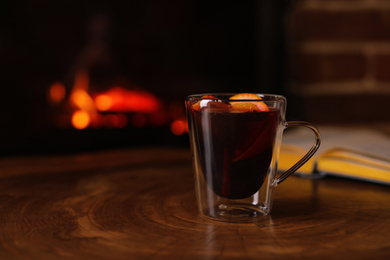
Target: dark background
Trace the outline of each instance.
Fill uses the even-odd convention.
[[[184,98],[189,94],[208,92],[258,92],[284,94],[285,52],[283,15],[288,6],[282,1],[198,1],[194,0],[100,1],[55,1],[42,0],[38,1],[3,1],[0,5],[0,136],[0,155],[78,152],[78,151],[146,145],[188,145],[188,136],[173,136],[166,127],[135,129],[108,129],[90,130],[60,129],[54,126],[52,120],[57,114],[47,103],[46,95],[48,87],[55,81],[63,81],[67,87],[71,87],[76,71],[83,68],[89,71],[93,90],[103,90],[111,84],[118,82],[130,87],[135,85],[154,94],[163,100],[180,102],[184,105]]]

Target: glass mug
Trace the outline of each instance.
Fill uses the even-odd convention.
[[[285,118],[286,106],[286,98],[280,95],[262,94],[203,94],[191,95],[186,98],[186,107],[195,181],[195,188],[198,206],[202,215],[215,220],[233,222],[252,222],[261,217],[269,214],[272,206],[274,188],[287,178],[309,160],[319,148],[321,140],[319,130],[310,123],[299,121],[286,122]],[[277,169],[279,152],[283,133],[286,128],[300,126],[311,129],[315,136],[315,142],[306,155],[288,170],[277,177]]]

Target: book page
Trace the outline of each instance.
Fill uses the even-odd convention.
[[[322,143],[316,155],[317,157],[326,152],[332,149],[338,148],[342,148],[368,154],[375,157],[379,157],[385,160],[390,160],[390,136],[389,136],[378,131],[372,130],[354,128],[344,127],[319,127]],[[285,144],[298,146],[306,150],[310,149],[314,142],[314,135],[311,130],[300,127],[295,127],[285,133],[282,140],[282,144]]]

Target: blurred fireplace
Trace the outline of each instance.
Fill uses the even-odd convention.
[[[83,70],[76,73],[72,86],[67,88],[63,82],[55,82],[47,88],[47,101],[50,108],[48,116],[53,128],[66,135],[73,132],[75,136],[79,136],[82,140],[65,140],[71,147],[77,144],[76,149],[80,150],[80,145],[88,145],[88,149],[110,147],[149,145],[153,144],[176,145],[184,144],[187,137],[188,129],[184,107],[184,101],[164,99],[158,97],[152,92],[135,85],[114,83],[107,85],[103,90],[91,87],[90,74]],[[63,150],[67,144],[62,143],[58,147]]]
[[[3,137],[0,143],[0,155],[65,152],[150,145],[161,145],[188,146],[185,122],[184,99],[187,94],[207,92],[235,92],[250,91],[283,93],[283,77],[274,77],[283,73],[283,38],[282,17],[286,7],[283,1],[228,1],[218,2],[187,0],[183,1],[175,0],[161,1],[155,0],[123,2],[119,3],[87,0],[77,2],[61,0],[54,3],[46,1],[27,1],[22,5],[10,2],[0,12],[3,21],[0,32],[3,39],[0,43],[0,80],[1,118],[0,133]]]

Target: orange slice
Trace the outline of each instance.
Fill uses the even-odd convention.
[[[240,112],[257,111],[261,111],[257,105],[257,104],[250,102],[232,102],[231,106],[232,108],[232,112]]]
[[[230,96],[230,100],[240,100],[244,99],[249,100],[261,100],[263,99],[259,96],[255,94],[251,93],[239,93],[241,94],[237,94],[231,97]]]
[[[242,112],[261,111],[269,111],[269,109],[267,105],[263,102],[231,102],[232,110],[232,112]],[[255,94],[251,93],[240,93],[230,97],[230,100],[261,100],[263,99],[259,96]]]

